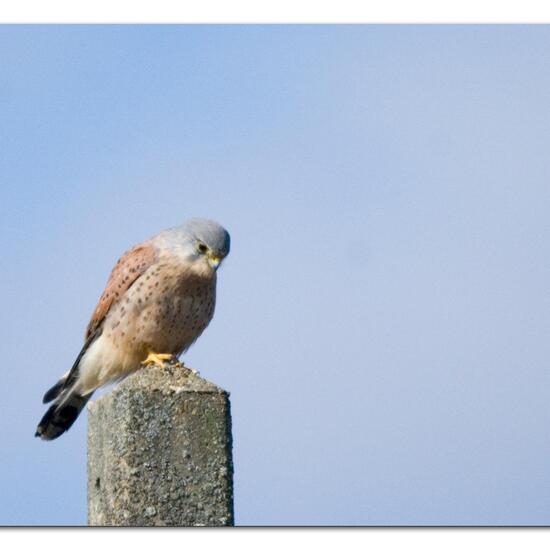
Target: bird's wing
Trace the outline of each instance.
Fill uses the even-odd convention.
[[[150,242],[145,242],[134,247],[128,251],[120,258],[110,274],[107,284],[92,315],[91,319],[87,327],[85,337],[87,341],[91,339],[102,324],[106,316],[113,305],[117,303],[134,282],[157,260],[157,248]]]
[[[80,361],[90,346],[99,335],[101,326],[111,307],[120,299],[130,287],[157,259],[157,249],[150,241],[137,245],[128,251],[120,258],[110,274],[106,287],[93,313],[86,330],[85,341],[83,346],[71,369],[51,388],[44,395],[43,402],[46,403],[60,396],[65,390],[73,385],[78,375],[78,369]]]

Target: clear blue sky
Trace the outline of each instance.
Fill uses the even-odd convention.
[[[3,364],[0,464],[0,524],[84,524],[86,520],[86,416],[64,437],[47,444],[32,437],[43,410],[41,395],[72,363],[81,346],[84,328],[114,262],[127,247],[191,216],[212,216],[231,230],[232,252],[220,273],[218,306],[214,321],[186,357],[186,363],[232,393],[237,524],[550,524],[550,337],[550,26],[134,26],[0,26],[0,203]]]

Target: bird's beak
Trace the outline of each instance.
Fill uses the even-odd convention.
[[[219,257],[212,255],[208,257],[208,262],[213,269],[215,270],[219,267],[221,260]]]

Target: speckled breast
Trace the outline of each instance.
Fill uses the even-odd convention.
[[[115,340],[122,340],[132,348],[160,353],[170,353],[178,355],[190,346],[204,330],[212,318],[215,306],[215,292],[216,280],[215,275],[210,277],[194,273],[187,268],[177,265],[165,263],[160,263],[151,267],[128,290],[125,297],[117,306],[110,316],[108,328]]]

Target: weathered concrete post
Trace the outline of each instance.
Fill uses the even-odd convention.
[[[170,367],[163,368],[147,367],[126,379],[109,393],[88,405],[88,524],[107,526],[212,526],[233,524],[232,452],[230,407],[228,393],[185,369]]]

